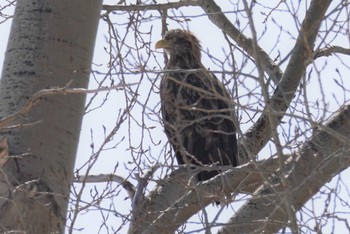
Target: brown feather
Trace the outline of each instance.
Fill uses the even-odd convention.
[[[160,91],[162,115],[166,134],[174,149],[177,160],[179,164],[186,164],[195,165],[203,167],[214,164],[218,166],[237,166],[237,149],[236,130],[233,119],[233,103],[227,91],[219,80],[212,74],[205,69],[201,62],[201,47],[199,41],[192,33],[182,30],[171,30],[165,36],[161,44],[161,48],[164,48],[170,57],[166,66],[166,69],[175,71],[165,75],[161,81]],[[218,170],[212,171],[202,171],[197,175],[200,181],[207,180],[218,174]],[[192,68],[192,72],[187,70]]]

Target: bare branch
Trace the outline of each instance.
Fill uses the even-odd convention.
[[[1,120],[0,121],[0,129],[5,127],[9,125],[32,110],[33,107],[39,103],[42,97],[47,96],[56,95],[77,94],[98,93],[96,92],[108,91],[116,89],[121,89],[130,86],[138,84],[136,83],[133,83],[129,84],[120,84],[113,86],[109,87],[105,87],[97,89],[90,89],[92,90],[81,88],[68,88],[69,84],[66,85],[66,87],[62,88],[44,89],[39,91],[35,93],[19,111]],[[17,126],[21,126],[23,125],[19,125]]]
[[[337,53],[346,55],[350,55],[350,50],[349,48],[345,48],[338,46],[330,46],[325,48],[319,49],[313,53],[313,55],[307,62],[307,64],[310,64],[317,59],[321,57],[327,57]]]
[[[136,11],[143,11],[152,10],[163,11],[169,9],[177,9],[181,7],[196,6],[198,6],[200,1],[196,0],[188,0],[186,1],[170,2],[161,4],[157,4],[139,5],[103,5],[102,10],[104,10],[108,12],[115,11],[129,11],[127,12]]]
[[[151,169],[147,171],[143,177],[138,176],[140,175],[135,175],[137,176],[138,184],[135,195],[133,198],[133,202],[132,206],[133,210],[138,210],[135,208],[137,208],[139,203],[142,199],[144,191],[150,179],[154,173],[159,167],[158,163],[157,165],[153,166]]]
[[[137,233],[137,230],[146,230],[153,233],[173,232],[190,217],[211,203],[218,200],[223,194],[232,193],[250,193],[256,190],[265,179],[264,178],[275,175],[279,164],[277,158],[273,158],[266,161],[262,161],[257,164],[249,163],[227,171],[212,179],[200,184],[189,183],[193,175],[185,168],[174,171],[168,178],[158,182],[158,185],[140,207],[141,212],[135,221],[133,228],[129,233]],[[296,156],[290,156],[286,168],[292,173],[286,178],[293,187],[294,207],[300,209],[308,199],[314,195],[319,189],[336,174],[349,167],[350,163],[349,157],[350,147],[348,143],[350,139],[350,123],[345,121],[350,118],[350,104],[343,109],[318,132],[314,135],[310,141],[305,143],[298,156],[298,160],[294,161]],[[274,231],[268,229],[267,233],[275,232],[286,223],[287,213],[282,211],[276,211],[284,207],[284,201],[280,201],[281,195],[277,192],[276,188],[282,192],[286,189],[280,184],[276,187],[271,188],[269,183],[254,193],[254,198],[236,213],[230,222],[231,226],[225,226],[222,233],[235,233],[247,233],[257,227],[251,224],[264,225],[268,216],[272,220],[269,228],[275,228]],[[271,204],[277,206],[272,213]],[[274,182],[279,181],[276,176]],[[272,201],[281,202],[276,204]],[[254,216],[247,216],[247,213]],[[223,182],[225,186],[222,188]]]
[[[257,35],[251,9],[252,5],[249,6],[246,0],[243,0],[244,7],[248,18],[250,27],[252,34],[253,44],[252,42],[253,48],[253,52],[255,55],[256,61],[255,63],[259,74],[258,79],[260,85],[263,98],[266,104],[265,109],[269,112],[264,114],[268,117],[267,118],[270,126],[271,136],[274,143],[277,154],[279,161],[279,167],[280,171],[284,172],[286,171],[285,164],[285,157],[283,153],[283,148],[279,136],[278,129],[279,121],[277,116],[271,113],[273,110],[270,105],[268,105],[269,101],[269,97],[268,88],[264,81],[263,69],[261,59],[259,55],[258,48],[258,42]],[[284,196],[284,201],[286,205],[286,211],[288,215],[291,225],[290,226],[292,233],[297,233],[298,228],[295,213],[292,209],[288,204],[291,204],[292,197],[291,199],[290,193],[287,192],[280,196]],[[290,186],[282,175],[281,182],[286,189],[290,189]]]
[[[76,177],[73,182],[78,183],[96,183],[111,182],[115,182],[119,184],[126,190],[128,194],[130,199],[134,199],[133,198],[135,194],[135,188],[133,184],[131,182],[124,178],[120,176],[113,174],[100,174],[98,175],[90,175],[84,176],[84,175]]]
[[[137,174],[138,185],[136,190],[135,195],[133,198],[132,205],[132,219],[130,225],[130,230],[134,229],[134,228],[137,224],[137,218],[139,218],[139,214],[144,211],[143,210],[142,203],[145,201],[144,192],[147,185],[150,179],[154,173],[159,167],[158,163],[151,168],[147,171],[143,177],[138,176]]]
[[[344,108],[340,109],[337,115],[325,124],[325,129],[315,133],[309,142],[304,144],[290,174],[286,178],[293,188],[291,196],[293,198],[291,206],[297,211],[314,195],[319,191],[321,187],[337,174],[338,174],[350,166],[350,121],[350,102]],[[275,233],[284,226],[288,226],[288,217],[285,209],[284,203],[281,199],[280,193],[284,193],[285,189],[281,184],[277,182],[273,188],[271,185],[265,185],[255,192],[252,199],[240,208],[236,214],[230,220],[228,225],[224,225],[222,229],[219,233],[254,233],[258,230],[259,233]],[[333,131],[342,136],[340,139],[337,135],[332,134]],[[330,131],[325,131],[327,127]],[[343,141],[345,137],[348,141]]]
[[[181,168],[173,172],[170,176],[163,180],[157,182],[158,185],[143,203],[139,203],[139,212],[137,217],[135,217],[134,226],[130,227],[129,233],[137,233],[141,230],[151,233],[172,233],[189,218],[194,214],[198,212],[206,206],[222,198],[222,194],[237,193],[250,193],[258,188],[263,181],[263,178],[270,175],[279,168],[275,157],[266,161],[262,161],[257,164],[249,163],[229,170],[210,180],[200,184],[193,183],[193,174],[188,172],[188,168]]]
[[[207,14],[209,19],[219,28],[226,34],[231,38],[252,57],[256,60],[256,56],[253,50],[253,43],[251,39],[246,37],[245,35],[238,30],[224,14],[219,6],[215,2],[214,0],[203,0],[200,5]],[[264,70],[267,74],[273,78],[272,80],[277,84],[281,78],[283,74],[281,70],[261,47],[257,47],[258,55],[260,59]]]
[[[273,95],[270,99],[268,104],[270,109],[284,113],[287,111],[288,107],[294,96],[301,79],[305,72],[307,60],[312,56],[313,46],[322,20],[327,9],[331,2],[330,0],[323,0],[321,1],[313,1],[310,6],[302,25],[299,36],[295,45],[292,55],[285,72]],[[241,153],[243,162],[250,159],[260,151],[271,138],[271,129],[267,114],[263,114],[250,129],[246,132],[242,138],[244,139]],[[285,114],[281,114],[277,117],[279,122]],[[265,111],[267,107],[263,110]]]
[[[88,161],[84,163],[81,167],[76,170],[77,172],[84,167],[87,166],[85,173],[85,177],[88,177],[89,174],[93,167],[93,166],[97,161],[99,155],[100,155],[104,148],[107,143],[111,141],[122,124],[126,119],[126,116],[129,112],[129,108],[131,107],[126,107],[119,117],[114,127],[105,137],[104,141],[100,146],[97,151],[93,153]],[[76,203],[75,204],[75,210],[80,211],[79,207],[81,202],[83,202],[81,199],[86,184],[83,180],[80,190],[77,192],[76,197],[78,198]],[[72,229],[77,219],[78,215],[79,212],[74,212],[72,217],[70,218],[72,219],[70,228]],[[70,233],[72,232],[71,230]]]
[[[319,4],[311,4],[309,11],[305,19],[291,58],[285,74],[277,66],[262,48],[257,48],[261,63],[265,72],[278,79],[282,76],[282,78],[270,100],[269,107],[271,109],[285,113],[291,101],[305,71],[307,58],[311,57],[314,42],[320,25],[324,15],[331,1],[327,0]],[[266,114],[263,114],[258,120],[244,135],[241,139],[244,139],[240,154],[241,162],[244,163],[248,161],[264,147],[271,137],[271,129],[269,121]],[[252,41],[246,37],[236,28],[232,24],[222,12],[219,6],[212,0],[204,0],[201,4],[202,9],[207,13],[210,20],[234,40],[241,47],[250,55],[254,57]],[[279,122],[285,114],[282,114],[278,118]]]
[[[240,184],[253,171],[245,172],[238,172],[239,168],[235,168],[230,179],[224,179],[217,177],[206,184],[198,185],[192,187],[182,185],[190,179],[187,177],[182,178],[184,183],[174,182],[176,176],[172,176],[171,187],[164,185],[160,188],[156,188],[145,204],[143,209],[144,213],[140,215],[138,225],[147,225],[148,229],[141,228],[138,230],[146,230],[152,232],[174,231],[190,217],[201,209],[217,199],[216,192],[220,191],[220,186],[222,180],[231,182],[227,188],[232,188],[231,192],[239,192]],[[295,46],[288,66],[274,94],[270,100],[270,110],[278,111],[284,113],[292,99],[306,68],[306,61],[311,55],[314,42],[320,25],[324,15],[330,3],[330,0],[324,0],[320,5],[318,2],[313,1],[302,27],[300,34]],[[248,132],[244,137],[243,147],[252,155],[256,155],[271,137],[271,129],[266,114],[263,114],[258,121]],[[218,10],[206,12],[211,16],[223,14]],[[161,199],[158,193],[160,189],[164,193]],[[210,186],[216,182],[218,187],[214,188]],[[205,3],[216,4],[212,1],[206,0]],[[279,122],[284,114],[278,116]],[[169,228],[169,223],[174,224]],[[158,199],[152,199],[154,195]],[[164,224],[168,224],[164,230]],[[159,200],[162,204],[158,204]],[[261,173],[258,174],[263,177]]]

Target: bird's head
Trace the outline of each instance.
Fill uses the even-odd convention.
[[[156,49],[163,48],[168,56],[169,60],[168,65],[172,66],[176,66],[182,68],[195,68],[200,66],[201,62],[201,46],[199,41],[191,32],[184,30],[178,29],[174,29],[176,30],[171,30],[166,33],[163,39],[158,41],[155,46]]]

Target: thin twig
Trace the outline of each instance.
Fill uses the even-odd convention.
[[[253,51],[253,45],[252,39],[247,37],[239,30],[232,23],[225,15],[222,11],[220,7],[212,0],[202,0],[200,5],[205,12],[207,13],[209,20],[219,28],[227,35],[236,42],[238,46],[245,50],[248,54],[256,60],[257,58],[256,56],[259,56],[262,65],[265,72],[271,77],[273,81],[274,81],[277,85],[283,74],[282,70],[278,66],[261,47],[257,46],[257,54],[255,55]]]
[[[114,5],[103,5],[102,10],[104,10],[108,12],[115,11],[125,11],[129,12],[136,11],[141,11],[154,10],[163,11],[169,9],[177,9],[181,7],[196,6],[198,6],[200,1],[196,0],[188,0],[186,1],[172,2],[159,4],[139,5],[118,5],[120,4]]]
[[[350,48],[345,48],[338,46],[330,46],[328,47],[319,49],[314,52],[313,55],[307,62],[308,66],[310,64],[317,59],[321,57],[327,57],[337,53],[346,55],[350,55]]]
[[[20,117],[23,116],[29,112],[36,105],[40,102],[42,97],[47,96],[55,95],[78,94],[82,94],[95,93],[104,91],[108,91],[116,89],[121,89],[130,86],[135,85],[138,83],[124,84],[119,84],[114,86],[108,87],[104,87],[96,89],[90,89],[92,90],[81,88],[69,88],[67,87],[71,84],[69,82],[65,87],[61,88],[45,89],[39,91],[35,93],[19,111],[1,120],[0,121],[0,129],[6,127],[12,123]]]

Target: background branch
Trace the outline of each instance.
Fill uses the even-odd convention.
[[[278,166],[276,158],[262,161],[257,164],[249,163],[227,171],[216,177],[204,183],[196,184],[196,180],[193,181],[193,174],[186,168],[181,168],[171,173],[168,177],[163,180],[157,181],[157,186],[151,193],[143,203],[139,204],[139,214],[134,223],[138,224],[131,227],[128,233],[137,233],[141,230],[146,230],[147,233],[172,233],[188,219],[193,215],[197,213],[206,206],[222,198],[222,194],[239,193],[250,193],[256,190],[260,185],[265,177],[271,175],[277,170]]]
[[[319,49],[314,52],[312,58],[310,58],[307,62],[307,64],[310,64],[317,59],[321,57],[327,57],[337,53],[346,55],[350,55],[350,50],[349,48],[345,48],[338,46],[330,46],[328,47]]]
[[[293,198],[291,206],[296,211],[300,210],[307,201],[320,190],[320,188],[338,174],[350,166],[350,105],[348,104],[340,110],[337,115],[325,124],[325,128],[329,128],[332,131],[323,130],[316,132],[309,141],[304,144],[297,157],[287,178],[288,182],[292,187],[291,196]],[[285,192],[285,188],[281,184],[279,179],[275,177],[275,185],[265,184],[254,193],[252,199],[240,208],[237,212],[221,230],[219,233],[253,233],[257,232],[266,233],[275,233],[283,227],[288,226],[288,218],[284,202],[281,198],[280,194]],[[335,132],[342,137],[332,134],[329,132]],[[343,138],[349,139],[346,142]]]
[[[321,23],[324,15],[331,1],[327,0],[313,1],[310,6],[294,48],[293,52],[285,73],[283,74],[282,78],[268,104],[269,109],[284,113],[277,116],[279,121],[281,120],[289,105],[299,84],[302,77],[305,72],[307,59],[312,55],[313,46]],[[204,190],[197,186],[193,187],[196,198],[189,199],[186,203],[178,203],[182,200],[183,194],[187,194],[175,180],[179,180],[174,176],[171,176],[173,188],[169,188],[172,194],[175,193],[174,189],[179,192],[178,196],[166,196],[169,200],[165,202],[157,193],[159,186],[150,196],[156,196],[158,199],[152,198],[147,201],[143,210],[145,212],[138,217],[139,225],[149,225],[148,230],[157,232],[161,232],[165,230],[163,224],[169,225],[170,219],[174,224],[170,230],[175,230],[190,217],[201,209],[215,200],[215,196],[201,197],[203,191],[211,192],[218,191],[218,189],[211,190],[208,183]],[[242,138],[241,153],[244,157],[242,161],[246,162],[260,151],[271,138],[271,128],[266,114],[263,113],[259,119],[253,126]],[[213,0],[207,0],[202,3],[208,16],[217,20],[216,16],[219,15],[221,20],[225,17]],[[234,181],[235,178],[240,178],[239,182],[248,175],[246,174],[242,177],[235,172],[230,179]],[[179,207],[187,207],[187,211],[182,213],[178,212]],[[221,23],[222,28],[227,30],[229,23]],[[229,185],[229,188],[237,188],[239,183]],[[222,180],[217,177],[218,187]],[[157,207],[158,201],[161,201],[162,206]],[[238,190],[232,189],[231,193]],[[191,192],[191,188],[185,188]],[[229,30],[225,33],[230,34]],[[176,218],[174,223],[174,214]],[[144,227],[139,230],[145,230]],[[172,215],[168,216],[171,211]],[[187,177],[184,181],[188,181]]]
[[[255,60],[257,60],[256,55],[253,50],[253,44],[252,40],[244,35],[241,31],[237,29],[225,15],[222,11],[220,7],[216,4],[214,0],[203,0],[200,5],[207,15],[210,20],[214,24],[220,29],[227,35],[237,43],[237,45],[246,51],[248,55],[252,57]],[[264,70],[272,79],[277,85],[283,74],[281,70],[277,65],[270,57],[262,48],[258,46],[257,49],[257,54],[260,58],[262,66]]]
[[[281,121],[285,113],[294,96],[298,86],[306,69],[306,62],[312,55],[313,46],[321,23],[327,9],[332,1],[329,0],[323,0],[319,1],[312,1],[303,23],[289,62],[280,82],[276,88],[273,95],[267,104],[269,109],[279,112],[278,119],[279,123]],[[252,159],[267,143],[271,138],[271,128],[266,114],[263,113],[250,129],[246,132],[242,138],[242,145],[240,153],[243,162]]]
[[[130,12],[135,11],[141,11],[154,10],[163,11],[169,9],[177,9],[181,7],[196,6],[198,6],[200,1],[196,0],[187,0],[185,1],[171,2],[160,4],[156,4],[136,5],[103,5],[102,10],[104,10],[108,12],[115,11],[126,11]]]
[[[121,176],[120,176],[113,174],[100,174],[98,175],[80,175],[75,178],[73,182],[78,183],[98,183],[111,182],[115,182],[121,185],[127,192],[130,199],[134,199],[133,198],[135,194],[135,186],[129,181]]]
[[[30,111],[31,111],[34,106],[38,104],[43,97],[48,96],[55,95],[78,94],[82,94],[95,93],[104,91],[108,91],[118,89],[122,89],[128,86],[132,86],[138,83],[126,84],[120,84],[113,86],[109,87],[105,87],[97,89],[93,89],[75,88],[69,88],[67,87],[71,84],[69,83],[63,88],[43,89],[35,93],[19,111],[1,120],[0,121],[0,129],[6,127],[11,124],[19,118],[22,117]],[[22,127],[23,125],[21,124],[19,125],[14,125],[17,127]]]

